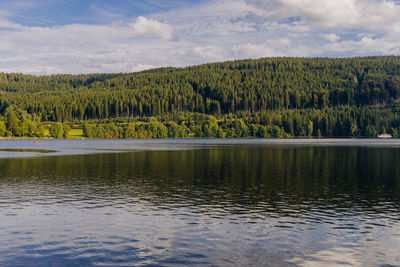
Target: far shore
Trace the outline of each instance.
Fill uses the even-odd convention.
[[[196,137],[172,138],[92,138],[81,136],[73,136],[66,138],[42,137],[0,137],[0,140],[94,140],[98,139],[107,140],[191,140],[189,139],[196,140],[202,140],[200,139],[209,140],[322,140],[331,139],[335,140],[352,139],[363,139],[378,140],[399,139],[392,137],[384,137],[378,136],[373,138],[369,137],[360,136],[326,137],[313,137],[303,136],[275,138],[244,137],[240,138],[218,138]]]
[[[57,140],[57,139],[58,138],[48,137],[15,137],[0,137],[0,140]],[[70,139],[88,139],[85,137],[68,137],[67,140]],[[62,140],[63,139],[58,139],[58,140]]]

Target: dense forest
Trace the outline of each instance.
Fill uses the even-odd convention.
[[[0,126],[0,136],[68,136],[68,128],[81,128],[87,137],[112,138],[216,137],[282,137],[305,136],[363,136],[374,137],[381,133],[390,133],[397,137],[400,127],[400,56],[384,56],[380,57],[336,58],[268,58],[256,60],[242,60],[180,68],[165,68],[128,74],[102,74],[41,76],[0,73]],[[17,111],[18,123],[10,122],[10,110]],[[21,130],[34,123],[38,132]]]

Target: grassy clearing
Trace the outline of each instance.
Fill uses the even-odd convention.
[[[71,129],[69,132],[69,138],[84,138],[85,136],[83,134],[83,129]]]

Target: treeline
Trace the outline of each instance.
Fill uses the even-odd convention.
[[[251,112],[241,112],[237,114],[229,114],[223,115],[218,118],[212,115],[197,113],[182,112],[166,114],[155,117],[144,117],[132,119],[128,118],[123,118],[99,120],[92,120],[85,123],[84,128],[84,135],[91,138],[184,138],[191,137],[214,138],[276,138],[299,137],[376,137],[380,134],[389,133],[395,137],[399,137],[400,125],[400,108],[397,104],[387,108],[366,107],[357,108],[345,107],[320,110],[310,109],[249,113]]]
[[[188,138],[196,137],[201,138],[278,138],[301,137],[375,137],[379,134],[389,133],[395,137],[399,137],[400,125],[400,105],[394,104],[389,107],[343,107],[319,110],[315,109],[291,110],[284,111],[242,112],[235,114],[226,114],[218,117],[200,113],[180,112],[164,114],[158,116],[130,118],[126,117],[84,121],[73,121],[68,123],[54,122],[41,122],[39,117],[35,114],[31,115],[16,107],[10,107],[6,109],[4,116],[0,116],[0,137],[68,138],[72,129],[74,130],[81,129],[83,135],[75,137],[102,138]]]
[[[4,112],[6,108],[13,105],[25,110],[30,114],[37,114],[42,121],[53,121],[66,122],[75,120],[103,119],[121,117],[153,116],[179,112],[202,113],[217,116],[242,112],[251,112],[278,111],[316,109],[330,109],[343,106],[359,107],[369,105],[386,105],[396,102],[400,96],[400,56],[386,56],[384,57],[337,58],[270,58],[255,60],[244,60],[209,64],[185,68],[167,68],[129,74],[60,75],[40,76],[17,74],[0,74],[0,112]]]

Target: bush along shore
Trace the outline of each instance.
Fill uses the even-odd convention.
[[[375,107],[361,108],[356,109],[347,107],[333,109],[317,110],[310,109],[281,112],[268,112],[229,114],[217,117],[212,115],[182,112],[154,117],[121,118],[111,119],[65,122],[41,122],[39,116],[29,114],[25,111],[13,107],[7,108],[5,114],[0,117],[0,138],[129,138],[139,139],[144,138],[280,138],[303,137],[366,137],[373,138],[383,133],[389,134],[395,138],[399,137],[400,125],[400,115],[397,111],[397,104],[390,108]]]

